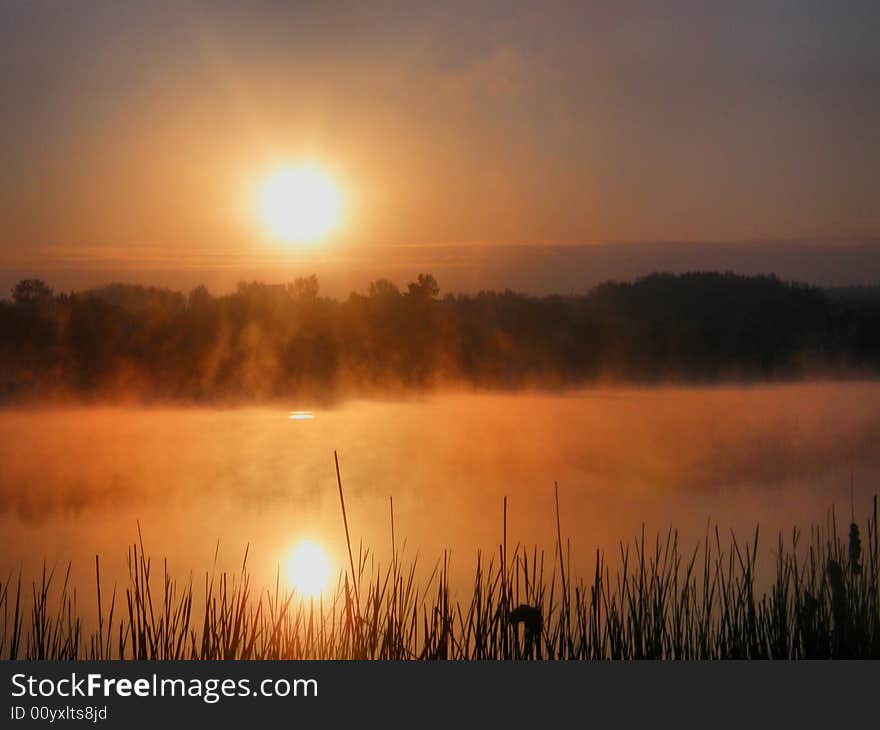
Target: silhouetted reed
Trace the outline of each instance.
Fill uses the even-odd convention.
[[[683,552],[675,530],[649,541],[644,530],[633,542],[620,544],[620,567],[612,573],[604,555],[598,551],[589,583],[572,573],[558,527],[558,543],[548,561],[543,550],[507,549],[505,500],[503,539],[496,558],[477,552],[472,588],[457,599],[449,583],[449,556],[445,552],[424,584],[416,585],[417,564],[394,545],[390,566],[380,567],[369,550],[350,551],[349,561],[329,599],[305,599],[282,589],[278,577],[272,589],[254,592],[249,581],[246,553],[239,574],[207,574],[202,591],[171,578],[164,563],[158,576],[140,538],[129,550],[129,584],[122,589],[114,586],[107,599],[96,558],[96,622],[87,634],[67,572],[62,577],[46,568],[32,587],[30,612],[24,610],[20,575],[0,583],[1,651],[5,658],[66,659],[581,659],[880,658],[880,557],[876,496],[862,545],[859,527],[853,521],[846,544],[838,536],[833,510],[824,526],[813,527],[806,546],[798,529],[777,539],[775,576],[766,591],[757,590],[758,530],[745,545],[733,535],[724,544],[716,528],[693,551]]]

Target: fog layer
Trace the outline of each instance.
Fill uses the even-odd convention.
[[[880,472],[880,383],[828,383],[768,387],[586,390],[567,396],[449,394],[402,402],[361,401],[314,413],[314,420],[292,421],[282,409],[130,409],[6,410],[0,416],[0,526],[3,571],[21,567],[33,572],[45,556],[50,563],[71,561],[84,580],[92,580],[94,555],[100,553],[108,572],[122,573],[126,546],[136,538],[139,522],[149,550],[184,574],[209,568],[219,538],[222,559],[235,566],[250,543],[252,570],[268,583],[290,546],[303,536],[321,541],[342,565],[343,536],[332,453],[338,451],[353,536],[385,557],[390,550],[389,497],[393,495],[397,535],[428,564],[448,548],[464,573],[471,569],[477,548],[495,551],[501,538],[503,496],[509,497],[509,540],[554,549],[553,482],[559,483],[563,533],[570,537],[574,559],[586,570],[596,547],[612,550],[646,523],[651,530],[679,527],[685,540],[703,536],[709,519],[745,535],[760,520],[766,539],[777,529],[821,520],[833,503],[848,521],[852,479],[856,512],[865,515]]]

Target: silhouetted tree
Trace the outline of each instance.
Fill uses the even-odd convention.
[[[190,291],[187,300],[188,306],[192,308],[204,308],[210,305],[212,298],[209,291],[205,285],[198,285]]]
[[[25,279],[18,282],[12,290],[12,299],[18,305],[46,304],[52,300],[53,294],[52,288],[48,287],[42,279]]]
[[[174,398],[270,398],[297,392],[327,393],[342,382],[350,387],[425,386],[445,379],[485,386],[578,385],[605,374],[642,381],[787,378],[854,367],[873,372],[880,370],[880,299],[868,289],[829,295],[818,289],[784,282],[773,276],[740,276],[728,273],[698,272],[680,275],[656,274],[631,282],[605,282],[582,296],[530,297],[510,291],[439,297],[439,287],[433,276],[424,272],[402,292],[386,278],[370,283],[367,296],[353,292],[343,303],[320,297],[317,276],[300,277],[285,286],[243,281],[233,293],[215,298],[202,286],[185,295],[165,289],[115,283],[85,292],[56,295],[41,279],[22,280],[12,291],[12,301],[0,301],[0,398],[61,389],[89,393],[137,385],[145,395]]]
[[[380,278],[371,282],[368,287],[368,294],[370,298],[394,298],[399,296],[400,292],[397,286],[390,281],[384,278]]]
[[[408,291],[409,295],[418,298],[425,299],[436,298],[439,294],[440,289],[433,275],[422,273],[417,276],[417,281],[408,284]]]
[[[290,296],[294,299],[305,301],[312,301],[317,298],[319,291],[319,284],[317,276],[313,274],[309,276],[296,278],[294,282],[287,285],[287,289]]]

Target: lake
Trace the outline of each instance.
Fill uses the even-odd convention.
[[[238,569],[245,552],[255,585],[269,586],[294,545],[306,538],[324,547],[336,572],[348,561],[332,452],[338,451],[349,523],[355,548],[361,541],[385,563],[391,554],[390,500],[393,496],[396,541],[428,571],[446,549],[451,555],[452,577],[460,582],[472,573],[478,548],[496,555],[502,538],[504,496],[508,497],[507,541],[554,552],[556,529],[553,483],[558,483],[561,524],[577,572],[589,578],[597,547],[616,556],[618,539],[632,539],[645,522],[649,536],[674,526],[686,546],[704,537],[710,524],[748,540],[760,521],[765,555],[771,559],[777,530],[814,524],[835,504],[841,523],[849,523],[851,490],[858,519],[867,519],[871,496],[880,490],[880,383],[820,382],[777,386],[670,388],[604,388],[565,393],[439,393],[397,401],[350,401],[328,409],[299,401],[258,408],[50,408],[5,410],[0,415],[0,568],[3,576],[22,568],[26,579],[36,576],[42,561],[70,568],[86,609],[93,600],[94,556],[100,554],[105,580],[125,576],[126,552],[141,531],[147,551],[181,579],[193,573],[197,585],[213,563],[219,540],[218,567]]]

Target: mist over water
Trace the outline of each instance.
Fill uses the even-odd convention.
[[[74,585],[93,586],[95,554],[108,581],[124,577],[126,550],[141,530],[148,553],[157,559],[167,557],[169,571],[183,580],[192,572],[196,585],[211,567],[219,539],[219,567],[237,569],[249,544],[248,564],[257,586],[273,586],[276,568],[299,539],[312,539],[326,547],[337,570],[347,561],[333,458],[338,450],[353,542],[371,548],[384,563],[391,553],[389,497],[393,496],[397,542],[428,571],[445,550],[451,551],[453,579],[471,575],[478,548],[495,556],[502,537],[502,501],[508,497],[508,543],[555,550],[554,482],[558,482],[563,536],[570,539],[572,561],[580,573],[589,575],[597,547],[616,556],[618,539],[631,539],[645,522],[649,534],[677,527],[685,547],[704,537],[709,521],[748,540],[760,521],[765,554],[769,555],[777,531],[821,521],[835,504],[842,524],[849,521],[851,481],[857,518],[864,519],[880,483],[880,383],[826,383],[777,386],[591,389],[564,394],[525,393],[515,394],[438,393],[411,400],[348,402],[327,411],[299,402],[254,409],[17,409],[0,412],[0,572],[22,569],[26,579],[36,576],[43,559],[64,569],[70,560]],[[314,417],[290,419],[291,412],[311,410]]]

